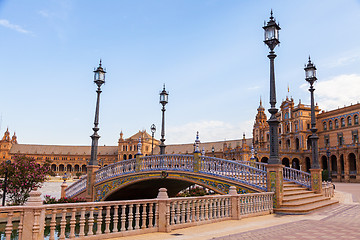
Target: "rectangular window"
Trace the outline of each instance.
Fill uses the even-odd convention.
[[[358,143],[358,139],[359,141],[358,136],[358,130],[354,130],[353,132],[352,130],[352,137],[353,143],[356,143],[354,144]]]
[[[343,134],[342,133],[338,133],[338,145],[341,146],[344,144]]]
[[[325,147],[329,147],[330,146],[329,135],[325,135],[324,138],[324,145]]]

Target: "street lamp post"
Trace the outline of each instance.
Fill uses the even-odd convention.
[[[99,109],[101,89],[101,85],[105,83],[105,73],[106,73],[102,67],[102,62],[101,59],[98,67],[94,72],[94,83],[96,83],[97,87],[97,99],[95,115],[93,132],[94,131],[93,135],[91,137],[92,141],[91,150],[91,156],[90,160],[89,165],[98,165],[97,156],[98,140],[100,137],[97,132],[98,132],[99,128],[98,129],[99,119]]]
[[[304,69],[305,71],[305,79],[310,85],[309,89],[311,97],[311,129],[312,135],[310,136],[312,152],[312,162],[310,171],[311,173],[311,190],[317,193],[322,193],[322,179],[320,166],[318,158],[318,140],[319,138],[316,133],[317,131],[316,126],[314,102],[314,89],[313,85],[317,79],[316,76],[316,67],[311,61],[310,56],[308,62]]]
[[[212,152],[214,158],[215,156],[215,149],[213,145],[212,147]]]
[[[160,94],[160,102],[162,105],[162,122],[161,137],[160,142],[161,140],[160,147],[160,155],[165,154],[165,147],[166,147],[164,143],[165,141],[165,121],[164,123],[165,117],[165,106],[168,102],[168,92],[166,92],[165,88],[165,84],[164,84],[162,92]]]
[[[330,181],[332,181],[331,177],[331,173],[330,170],[331,172],[330,165],[330,159],[331,153],[329,147],[326,152],[328,164],[327,163],[328,177],[328,181],[332,182]]]
[[[12,161],[8,160],[4,163],[6,163],[6,168],[4,180],[3,193],[2,206],[6,205],[5,204],[5,202],[7,187],[8,171],[8,169],[9,166],[8,165],[12,163],[10,162]]]
[[[311,61],[310,56],[307,64],[304,69],[305,71],[305,79],[310,85],[309,92],[310,90],[311,100],[311,128],[310,130],[312,133],[311,137],[310,135],[312,150],[312,166],[311,164],[312,169],[319,169],[320,167],[318,159],[318,142],[317,142],[319,138],[316,133],[317,132],[315,119],[314,98],[314,89],[313,85],[317,79],[316,76],[316,68],[314,64]]]
[[[152,124],[151,126],[152,140],[152,146],[151,155],[153,155],[153,149],[154,135],[156,131],[156,127],[155,124]]]
[[[270,102],[271,108],[268,110],[271,115],[270,119],[267,121],[269,125],[270,134],[270,151],[269,164],[281,164],[278,153],[279,149],[278,142],[278,130],[279,120],[275,117],[278,110],[275,106],[276,104],[276,98],[275,79],[274,64],[274,60],[277,56],[274,51],[274,49],[279,43],[279,30],[281,29],[274,19],[272,9],[270,19],[267,23],[263,28],[265,31],[265,38],[264,43],[269,47],[270,51],[268,57],[270,60]]]
[[[93,131],[94,131],[93,135],[91,137],[92,141],[91,148],[91,156],[87,166],[87,183],[86,200],[89,201],[93,201],[94,199],[94,193],[93,195],[95,180],[95,171],[99,169],[97,157],[98,144],[98,140],[100,137],[97,132],[99,131],[99,126],[98,128],[99,120],[99,109],[101,89],[101,85],[105,83],[105,75],[106,71],[102,68],[102,64],[101,59],[99,65],[95,71],[94,69],[94,83],[96,83],[97,87],[97,98],[95,115]]]

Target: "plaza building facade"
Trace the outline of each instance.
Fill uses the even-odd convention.
[[[3,161],[12,159],[18,155],[34,158],[38,164],[43,164],[47,161],[49,161],[53,172],[57,175],[61,176],[65,174],[72,176],[82,174],[86,174],[86,168],[91,156],[91,146],[78,146],[50,145],[18,144],[16,134],[11,137],[8,128],[0,142],[0,157]],[[133,159],[138,152],[138,147],[139,139],[141,139],[141,153],[146,156],[160,153],[159,145],[161,141],[154,139],[144,130],[124,139],[124,133],[121,131],[117,146],[98,146],[98,163],[101,168],[111,164],[124,160]],[[249,160],[251,156],[249,145],[253,139],[246,139],[244,134],[243,139],[222,141],[201,143],[201,149],[204,155],[234,160]],[[194,151],[194,143],[189,144],[174,144],[166,146],[165,150],[165,154],[192,154]]]
[[[332,179],[336,181],[349,182],[360,182],[360,157],[358,139],[358,133],[360,128],[359,121],[360,103],[353,105],[329,111],[321,111],[317,105],[315,109],[317,133],[319,137],[319,153],[320,165],[323,170],[327,169],[329,161]],[[311,126],[311,109],[310,105],[302,104],[300,100],[296,106],[293,99],[287,97],[281,104],[277,117],[280,122],[278,131],[279,135],[279,156],[283,165],[305,171],[309,171],[312,162],[311,151],[311,143],[309,138],[312,134],[310,130]],[[265,111],[260,100],[260,105],[257,111],[253,128],[253,144],[257,153],[256,157],[262,162],[267,162],[269,157],[269,128]]]

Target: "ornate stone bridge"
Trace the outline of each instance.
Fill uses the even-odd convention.
[[[195,153],[194,155],[169,155],[139,156],[134,159],[121,161],[100,169],[95,172],[95,180],[93,185],[94,191],[93,201],[151,198],[156,197],[159,188],[164,187],[168,189],[168,193],[170,197],[174,196],[181,190],[194,184],[198,184],[214,191],[220,194],[228,194],[230,186],[235,186],[238,193],[244,193],[265,192],[267,188],[267,181],[266,164],[247,162],[238,162],[204,156]],[[87,177],[83,177],[65,190],[67,197],[85,197],[86,193]]]

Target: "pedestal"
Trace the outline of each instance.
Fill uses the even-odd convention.
[[[199,152],[195,152],[193,153],[194,155],[193,170],[195,172],[199,172],[200,168],[200,159],[201,153]]]
[[[283,165],[281,164],[268,164],[267,167],[267,191],[269,192],[273,192],[275,193],[273,199],[273,208],[278,208],[281,206],[283,197]]]
[[[310,169],[311,177],[311,190],[315,192],[316,193],[322,193],[322,169]]]
[[[66,193],[65,190],[68,186],[66,182],[67,181],[64,181],[61,186],[61,198],[65,198],[66,197]]]
[[[99,166],[92,165],[88,165],[87,168],[87,179],[86,196],[86,201],[90,202],[94,201],[95,197],[94,189],[95,181],[96,174],[95,173],[99,168]]]

